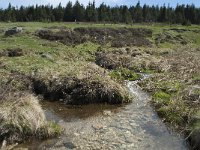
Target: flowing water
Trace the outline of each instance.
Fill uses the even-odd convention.
[[[184,150],[188,149],[185,141],[182,137],[170,132],[152,108],[149,103],[151,97],[145,92],[143,92],[136,82],[127,82],[127,85],[131,93],[133,93],[137,98],[130,104],[124,106],[102,105],[96,104],[98,105],[76,106],[64,106],[63,104],[56,102],[43,102],[42,105],[45,110],[47,118],[50,120],[53,120],[61,125],[65,130],[62,136],[56,139],[52,139],[45,141],[41,142],[32,140],[32,141],[20,146],[32,149],[54,149],[58,150],[71,149],[81,149],[85,150],[90,149],[103,149],[108,150],[115,149],[124,150],[122,149],[139,150]]]

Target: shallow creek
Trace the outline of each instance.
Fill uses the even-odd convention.
[[[53,120],[61,125],[65,130],[61,137],[40,142],[32,140],[31,142],[19,146],[22,147],[32,149],[54,149],[58,150],[71,149],[85,149],[83,150],[92,149],[117,149],[121,150],[125,149],[136,150],[184,150],[188,149],[187,145],[184,139],[180,136],[174,133],[171,133],[164,124],[150,105],[149,102],[151,97],[145,92],[143,92],[136,82],[127,82],[127,86],[131,92],[136,96],[135,100],[131,104],[120,106],[106,105],[102,105],[72,106],[65,106],[61,103],[55,102],[42,102],[42,105],[45,110],[46,116],[49,120]]]

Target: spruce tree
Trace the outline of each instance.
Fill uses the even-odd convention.
[[[72,3],[73,2],[69,1],[66,6],[64,12],[63,22],[64,21],[69,22],[73,21],[73,12]]]
[[[84,18],[85,14],[85,10],[84,6],[80,4],[78,0],[77,0],[74,5],[73,8],[73,21],[84,21],[85,20],[85,16]]]

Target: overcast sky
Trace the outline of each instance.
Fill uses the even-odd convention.
[[[62,5],[67,5],[65,4],[69,1],[67,0],[0,0],[0,8],[5,8],[8,6],[9,2],[14,6],[19,6],[23,5],[25,6],[39,4],[51,4],[55,6],[57,6],[61,1]],[[175,6],[178,4],[192,4],[192,3],[199,7],[200,7],[200,0],[140,0],[140,2],[142,5],[146,3],[146,4],[153,5],[162,5],[165,3],[166,5],[170,4],[170,6]],[[112,6],[119,5],[134,5],[139,1],[137,0],[95,0],[97,5],[97,6],[103,2],[107,4]],[[79,0],[79,2],[85,5],[90,1],[88,0]],[[70,1],[74,2],[77,0],[72,0]],[[94,0],[89,0],[92,1]]]

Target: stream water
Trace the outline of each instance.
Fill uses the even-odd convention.
[[[48,120],[53,120],[61,125],[65,130],[61,137],[40,142],[32,140],[31,142],[24,144],[19,147],[25,147],[31,149],[54,149],[58,150],[71,149],[106,149],[110,150],[117,149],[121,150],[125,149],[136,150],[187,150],[188,148],[184,138],[176,134],[170,132],[152,108],[149,103],[151,97],[145,92],[143,92],[136,82],[127,82],[127,85],[131,93],[133,93],[137,98],[130,104],[122,106],[104,105],[96,105],[78,106],[74,107],[70,106],[64,106],[63,104],[56,102],[43,102],[42,105],[45,110],[46,115]]]

